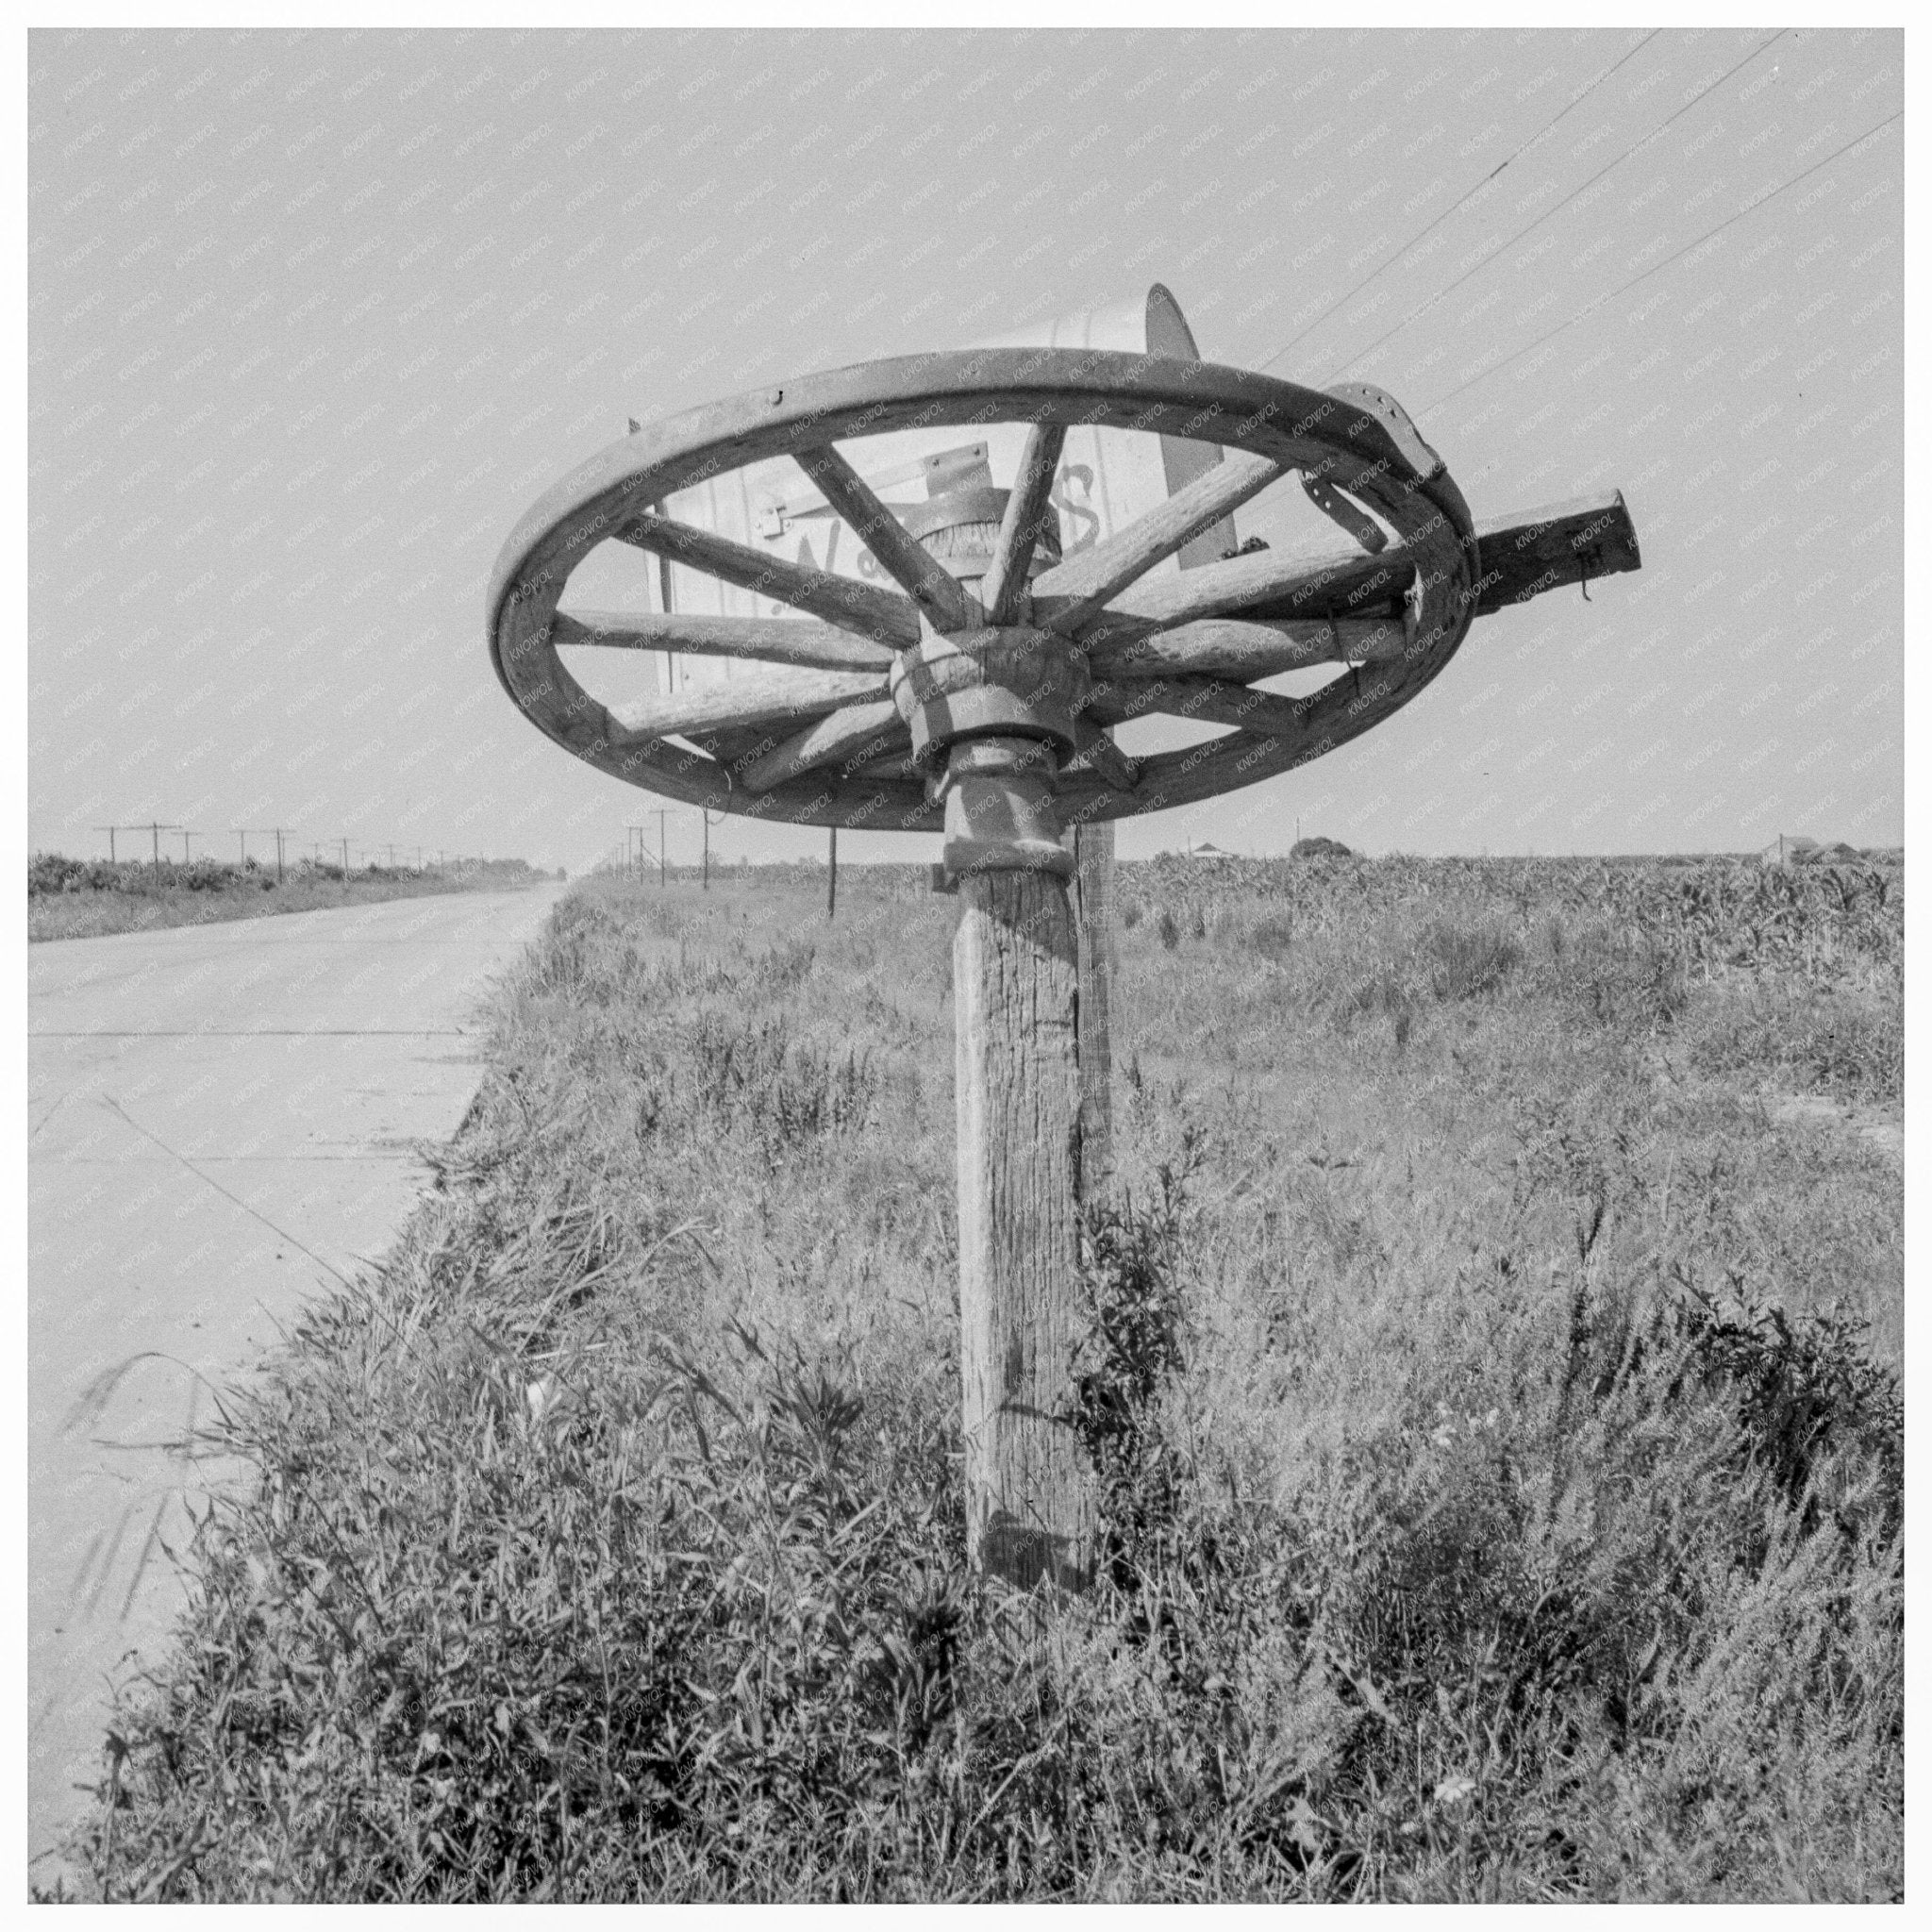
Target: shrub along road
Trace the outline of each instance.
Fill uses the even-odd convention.
[[[414,1141],[447,1137],[476,1082],[468,1025],[487,980],[538,929],[562,887],[456,895],[36,947],[29,964],[30,1291],[30,1858],[46,1855],[100,1775],[108,1680],[128,1675],[127,1652],[151,1650],[178,1612],[182,1594],[168,1556],[190,1526],[189,1500],[213,1477],[181,1445],[208,1420],[221,1380],[257,1358],[318,1282],[334,1286],[384,1246],[415,1191]]]

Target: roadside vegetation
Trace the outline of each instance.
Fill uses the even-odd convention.
[[[259,1483],[212,1517],[192,1554],[199,1591],[172,1660],[121,1712],[83,1856],[107,1896],[153,1899],[1884,1899],[1903,1896],[1901,866],[1769,874],[1740,867],[1382,860],[1124,866],[1116,1041],[1119,1187],[1088,1230],[1090,1324],[1069,1415],[1098,1467],[1108,1547],[1100,1586],[1057,1614],[983,1591],[965,1570],[960,1515],[949,942],[955,908],[903,871],[848,871],[833,925],[814,881],[580,887],[499,992],[484,1083],[396,1248],[351,1291],[319,1301],[223,1428]]]
[[[31,857],[27,870],[28,940],[35,942],[295,912],[450,891],[506,889],[528,885],[546,875],[520,860],[475,861],[422,868],[367,866],[348,869],[309,858],[287,864],[279,880],[275,867],[250,857],[244,865],[202,858],[184,863],[81,860],[43,852]]]

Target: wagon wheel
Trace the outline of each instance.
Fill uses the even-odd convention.
[[[1324,393],[1230,367],[1099,351],[1014,350],[897,358],[828,373],[687,412],[611,445],[553,489],[525,515],[498,558],[488,603],[493,661],[514,701],[547,736],[612,775],[689,804],[785,823],[938,831],[940,771],[976,739],[1033,744],[1060,824],[1122,818],[1179,805],[1277,775],[1358,736],[1417,695],[1459,645],[1475,610],[1476,544],[1468,507],[1441,463],[1392,400],[1361,385]],[[1032,425],[990,553],[955,574],[876,496],[837,443],[914,426]],[[697,481],[777,456],[791,456],[870,550],[897,591],[797,567],[658,513],[650,507]],[[1148,514],[1063,562],[1041,539],[1062,440],[1074,424],[1200,440],[1229,457]],[[814,621],[574,613],[558,608],[570,574],[597,543],[614,538],[790,605]],[[1145,582],[1155,566],[1287,472],[1299,471],[1311,497],[1376,554],[1367,578],[1267,551]],[[558,654],[581,646],[730,655],[761,660],[760,675],[610,709],[582,689]],[[1231,726],[1213,740],[1129,760],[1103,727],[1160,714]],[[1250,688],[1274,673],[1325,661],[1354,669],[1298,699]],[[1363,506],[1395,533],[1387,546]]]

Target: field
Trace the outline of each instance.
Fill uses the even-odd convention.
[[[201,1589],[171,1665],[122,1715],[85,1857],[107,1896],[158,1899],[1892,1899],[1903,1890],[1902,864],[1766,872],[1738,864],[1391,860],[1124,865],[1116,1009],[1118,1190],[1088,1231],[1091,1324],[1070,1415],[1100,1469],[1108,1547],[1101,1586],[1056,1613],[984,1591],[964,1568],[959,1491],[949,953],[955,908],[907,871],[848,871],[829,926],[820,875],[775,870],[712,890],[594,880],[574,891],[496,1001],[487,1077],[419,1209],[378,1271],[313,1310],[225,1428],[259,1487],[210,1519],[193,1555]]]
[[[525,886],[541,876],[521,860],[476,861],[424,868],[350,868],[305,860],[288,865],[278,882],[275,868],[250,858],[244,866],[200,859],[185,864],[85,861],[52,854],[35,854],[28,865],[28,941],[55,941],[374,903],[408,896]]]

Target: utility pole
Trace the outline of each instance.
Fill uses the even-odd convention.
[[[184,866],[192,862],[192,855],[191,842],[193,836],[200,836],[197,832],[185,828],[178,828],[184,841],[184,856],[183,862]]]
[[[276,842],[276,878],[278,886],[283,883],[285,871],[284,851],[284,839],[290,835],[286,828],[271,828]]]
[[[153,865],[158,872],[159,862],[158,837],[161,830],[176,831],[182,828],[170,824],[164,824],[159,822],[151,822],[149,826],[141,828],[150,829],[153,840]]]
[[[117,863],[115,835],[120,828],[112,825],[105,827],[96,827],[92,829],[106,832],[109,838],[110,849],[110,864]]]
[[[828,835],[828,883],[827,918],[829,922],[836,918],[837,867],[837,826],[831,826]]]
[[[700,808],[705,829],[704,841],[704,854],[703,889],[708,891],[708,831],[710,824],[709,808]],[[721,823],[727,814],[720,812]]]
[[[666,822],[668,818],[668,808],[657,808],[657,815],[659,819],[660,840],[660,889],[667,884],[666,845]]]

